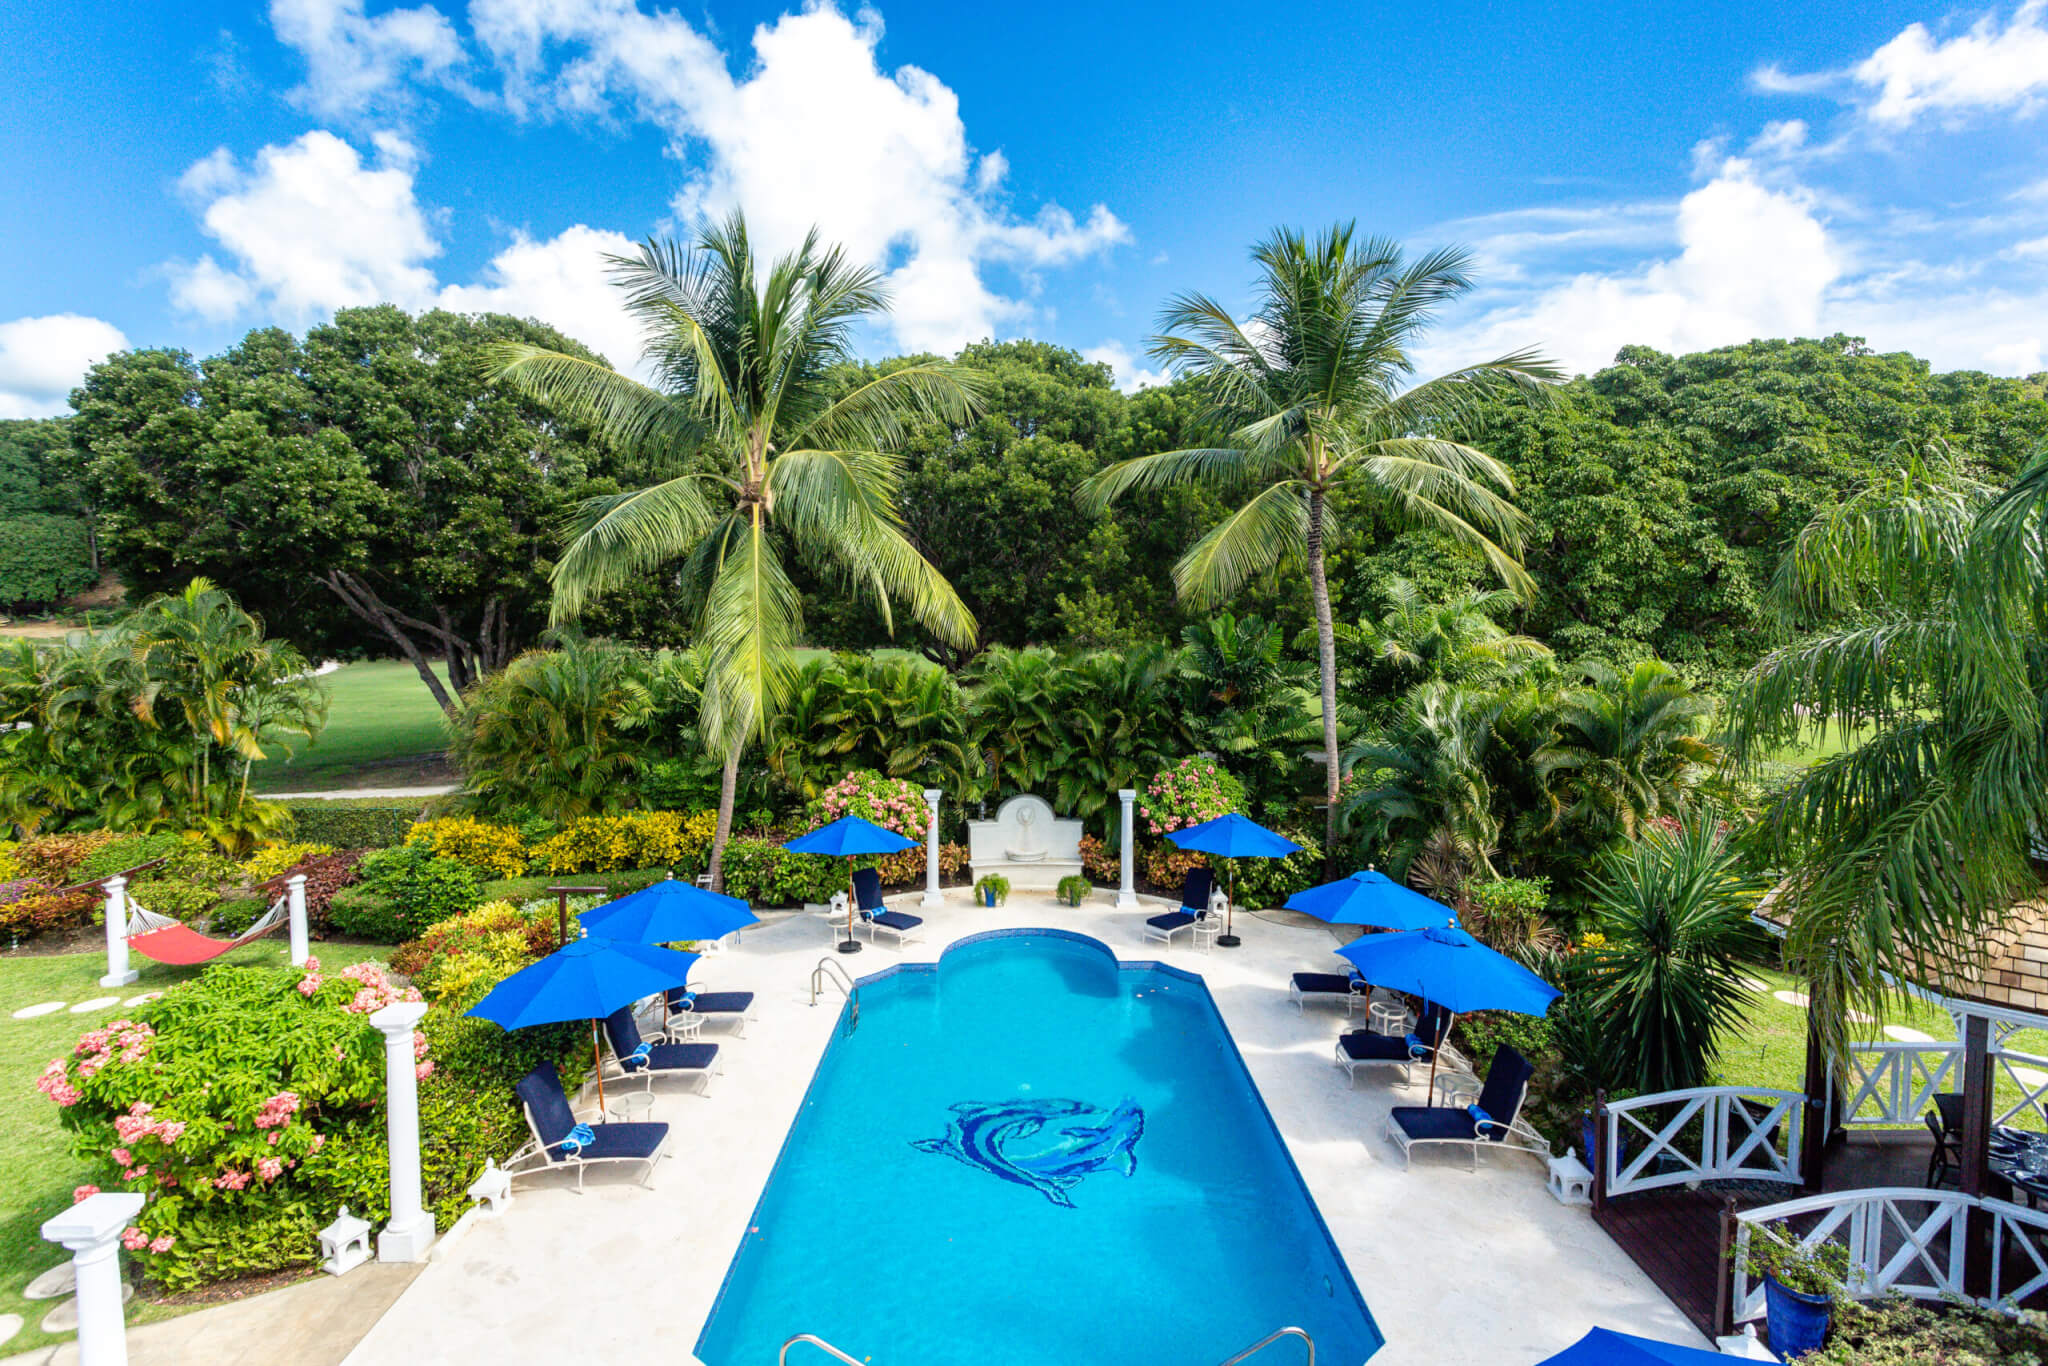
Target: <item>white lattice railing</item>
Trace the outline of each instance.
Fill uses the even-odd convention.
[[[2038,1128],[2048,1121],[2044,1106],[2048,1106],[2048,1058],[2027,1054],[2007,1047],[2003,1038],[1994,1038],[1991,1047],[1994,1088],[2008,1082],[2019,1092],[2019,1099],[2009,1106],[1996,1107],[1993,1122],[1999,1124],[2016,1123],[2020,1128]]]
[[[1917,1126],[1932,1107],[1935,1093],[1963,1091],[1963,1046],[1959,1043],[1925,1042],[1853,1043],[1837,1074],[1845,1100],[1839,1124],[1845,1128]],[[2010,1049],[2004,1037],[1994,1037],[1988,1044],[1995,1086],[2010,1085],[2017,1097],[1995,1105],[1993,1122],[2039,1129],[2043,1104],[2048,1102],[2048,1059]]]
[[[1800,1183],[1800,1135],[1806,1097],[1800,1092],[1740,1087],[1708,1087],[1653,1094],[1607,1103],[1600,1158],[1605,1170],[1604,1189],[1608,1197],[1702,1180],[1741,1179]],[[1675,1106],[1660,1124],[1654,1112]],[[1624,1163],[1621,1154],[1624,1143],[1632,1149]]]
[[[1886,1187],[1819,1195],[1766,1206],[1738,1213],[1731,1316],[1739,1323],[1764,1314],[1764,1290],[1746,1275],[1746,1253],[1754,1237],[1775,1237],[1807,1247],[1831,1240],[1845,1244],[1851,1256],[1846,1292],[1857,1298],[1874,1298],[1893,1293],[1921,1299],[1967,1298],[1987,1307],[2009,1309],[2048,1287],[2048,1215],[2004,1201],[1920,1188]],[[1993,1252],[1989,1293],[1978,1298],[1967,1295],[1963,1270],[1972,1222],[1989,1219]],[[1785,1223],[1806,1216],[1818,1216],[1803,1234]]]

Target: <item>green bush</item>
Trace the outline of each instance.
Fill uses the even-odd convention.
[[[155,860],[181,854],[188,842],[179,834],[172,832],[126,835],[112,840],[92,852],[78,866],[74,880],[83,881],[104,878]],[[173,872],[165,871],[164,876],[176,876]]]
[[[526,1128],[509,1083],[479,1083],[475,1078],[454,1076],[443,1064],[420,1085],[418,1092],[423,1200],[440,1231],[446,1231],[471,1203],[465,1191],[491,1159],[504,1163],[526,1138]],[[306,1161],[302,1175],[307,1185],[318,1191],[317,1208],[331,1210],[346,1204],[350,1212],[378,1224],[390,1218],[387,1128],[375,1117],[334,1132],[321,1150]]]
[[[39,513],[24,513],[0,519],[0,608],[43,610],[91,586],[95,582],[88,525],[83,518]]]
[[[412,825],[422,817],[424,807],[419,803],[395,803],[382,799],[327,799],[285,804],[290,816],[290,834],[296,840],[311,843],[324,843],[339,849],[385,848],[403,844]]]
[[[349,886],[336,891],[329,900],[327,920],[330,927],[341,934],[378,943],[400,943],[407,937],[389,899],[359,886]]]
[[[137,904],[158,914],[189,922],[213,910],[221,902],[221,895],[217,888],[172,878],[161,878],[139,882],[129,889],[129,893]]]
[[[1234,864],[1236,905],[1244,909],[1262,909],[1280,906],[1294,893],[1320,881],[1323,858],[1321,842],[1298,830],[1284,829],[1279,832],[1302,847],[1298,852],[1279,859],[1263,858],[1211,859],[1218,869],[1217,877],[1228,885],[1230,865]]]
[[[234,936],[240,934],[268,909],[273,898],[262,894],[236,891],[220,897],[208,920],[208,932],[215,936]]]
[[[436,857],[419,846],[404,846],[376,851],[364,859],[358,868],[359,888],[384,902],[379,909],[347,892],[338,895],[329,915],[339,929],[383,942],[399,942],[411,938],[440,921],[469,911],[482,901],[482,879],[476,869],[453,859]],[[343,918],[345,914],[357,922],[352,924]]]
[[[846,890],[848,882],[844,861],[827,856],[792,853],[771,840],[752,837],[738,837],[728,841],[723,868],[726,892],[759,905],[778,906],[825,902],[836,891]]]
[[[1799,1358],[1807,1366],[2042,1366],[2048,1359],[2048,1315],[2035,1311],[2012,1316],[1962,1303],[1931,1305],[1896,1296],[1872,1303],[1838,1300],[1827,1343],[1818,1351]]]

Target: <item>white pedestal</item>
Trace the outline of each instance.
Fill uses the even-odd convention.
[[[414,1031],[428,1009],[424,1003],[400,1003],[386,1006],[370,1016],[370,1022],[384,1034],[387,1084],[387,1124],[391,1217],[378,1239],[378,1258],[385,1262],[416,1262],[422,1260],[436,1233],[432,1215],[423,1208],[420,1156],[416,1065],[414,1055]]]
[[[939,809],[942,793],[941,789],[925,789],[923,793],[928,809],[926,886],[921,905],[927,909],[941,906],[944,901],[940,883],[939,848],[940,842]]]
[[[1121,809],[1121,840],[1120,885],[1115,905],[1118,910],[1136,910],[1140,904],[1134,888],[1135,835],[1134,828],[1134,814],[1135,790],[1126,789],[1118,792]]]
[[[130,1192],[102,1192],[76,1204],[45,1222],[40,1231],[45,1240],[60,1244],[73,1253],[78,1320],[77,1339],[79,1366],[127,1366],[119,1241],[123,1232],[142,1211],[144,1196]]]
[[[126,879],[117,875],[105,881],[105,926],[107,973],[97,980],[101,987],[123,987],[139,981],[139,974],[130,969],[126,932],[127,910],[125,893]]]

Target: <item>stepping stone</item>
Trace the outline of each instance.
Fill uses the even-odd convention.
[[[0,1315],[0,1346],[4,1344],[18,1334],[25,1322],[21,1315],[13,1313]]]
[[[1754,977],[1745,976],[1741,979],[1744,986],[1751,991],[1760,994],[1766,994],[1772,990],[1768,983]]]
[[[2031,1090],[2048,1082],[2048,1074],[2033,1068],[2015,1065],[2007,1069],[2012,1078]]]
[[[1883,1032],[1888,1038],[1896,1042],[1915,1043],[1936,1043],[1932,1035],[1920,1030],[1900,1025],[1885,1025]]]
[[[53,1334],[74,1333],[78,1326],[78,1311],[75,1297],[69,1297],[57,1304],[42,1321],[40,1327],[43,1332]],[[124,1305],[133,1298],[133,1286],[123,1282],[121,1300]]]
[[[61,1001],[46,1001],[21,1008],[12,1012],[12,1019],[29,1019],[53,1013],[63,1009],[66,1003]]]
[[[121,1003],[125,1007],[132,1007],[158,999],[165,994],[161,991],[152,991],[129,998]]]
[[[1809,1006],[1809,997],[1804,993],[1788,990],[1777,990],[1772,992],[1772,996],[1777,1000],[1787,1005],[1803,1008]]]
[[[1861,1011],[1852,1009],[1847,1012],[1847,1020],[1857,1024],[1868,1024],[1875,1023],[1875,1018]]]
[[[74,1263],[67,1259],[47,1269],[32,1279],[21,1293],[26,1299],[33,1300],[55,1299],[72,1293],[75,1283]]]
[[[94,997],[70,1006],[70,1013],[78,1014],[95,1012],[118,1005],[120,998],[114,996]]]

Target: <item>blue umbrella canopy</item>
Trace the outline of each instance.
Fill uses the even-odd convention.
[[[1396,933],[1367,935],[1335,951],[1377,986],[1421,996],[1455,1013],[1482,1010],[1502,1010],[1540,1016],[1561,993],[1524,967],[1487,946],[1460,928],[1435,927]]]
[[[783,847],[794,852],[844,856],[897,852],[917,847],[917,842],[857,816],[845,816],[785,843]]]
[[[1595,1327],[1574,1345],[1544,1360],[1537,1366],[1708,1366],[1712,1363],[1725,1363],[1730,1359],[1721,1353],[1642,1338]]]
[[[685,983],[700,955],[621,940],[588,937],[574,941],[502,981],[466,1014],[494,1021],[509,1030],[556,1022],[600,1019],[623,1005]]]
[[[1282,857],[1300,850],[1299,845],[1234,812],[1169,834],[1166,838],[1182,849],[1225,857]]]
[[[715,940],[760,921],[740,899],[712,892],[689,882],[668,878],[583,914],[580,921],[589,934],[646,944],[659,944],[690,940]]]
[[[1457,925],[1456,914],[1451,908],[1400,884],[1378,872],[1370,869],[1295,893],[1285,903],[1283,908],[1311,914],[1333,925],[1357,925],[1396,930],[1412,930]]]

